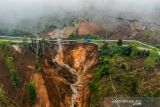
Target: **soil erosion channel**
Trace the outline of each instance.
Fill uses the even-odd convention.
[[[90,92],[88,87],[88,83],[91,78],[92,74],[91,73],[94,68],[98,62],[98,48],[96,45],[92,44],[67,44],[63,45],[62,44],[61,48],[54,46],[49,47],[48,50],[50,54],[50,58],[45,58],[47,59],[46,63],[53,63],[51,64],[47,64],[53,67],[53,70],[50,75],[48,75],[48,70],[45,71],[47,71],[44,75],[49,84],[50,81],[54,82],[51,80],[47,80],[54,77],[55,78],[59,77],[57,78],[59,79],[54,80],[54,81],[59,82],[55,84],[57,88],[60,92],[59,96],[63,96],[60,99],[63,98],[63,100],[59,101],[52,101],[54,97],[50,94],[49,93],[50,98],[50,102],[58,102],[60,103],[59,106],[64,107],[87,107],[89,106],[89,102]],[[52,77],[48,78],[53,72],[56,72],[57,70],[57,74],[54,74]],[[56,84],[61,83],[58,81],[64,82],[62,83],[66,85],[60,85],[60,87]],[[53,87],[52,82],[49,87],[51,87]],[[48,88],[48,92],[50,88]],[[58,99],[54,99],[54,100],[58,100]],[[48,76],[45,75],[47,74]],[[54,76],[57,75],[59,76]],[[70,87],[69,89],[67,88]],[[70,91],[71,89],[71,93]]]

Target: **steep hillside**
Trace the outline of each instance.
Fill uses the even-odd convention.
[[[63,28],[64,29],[60,29],[56,28],[58,29],[53,29],[47,30],[43,33],[40,35],[44,38],[49,38],[51,39],[56,38],[56,34],[57,32],[61,32],[61,34],[60,34],[62,38],[66,38],[73,33],[75,33],[81,36],[90,34],[91,35],[95,36],[99,35],[97,36],[102,36],[106,35],[106,31],[100,24],[93,22],[84,21],[80,21],[74,24],[75,25],[70,25]]]
[[[143,106],[155,106],[160,103],[158,103],[158,99],[154,99],[150,98],[148,99],[146,98],[142,99],[139,97],[157,97],[159,96],[160,86],[160,79],[159,81],[160,75],[160,69],[159,65],[160,61],[160,54],[155,51],[144,50],[140,48],[134,44],[131,44],[131,46],[125,46],[107,45],[107,44],[102,47],[101,52],[100,60],[99,64],[95,70],[94,69],[92,80],[89,85],[91,90],[92,95],[91,93],[90,106],[93,107],[103,107],[103,105],[110,106],[114,105],[112,101],[119,100],[120,98],[125,99],[130,98],[133,100],[134,97],[138,97],[137,99],[141,100]],[[132,103],[129,104],[125,103],[124,104],[120,103],[121,106],[127,107],[132,106]],[[106,100],[110,98],[110,101]],[[145,103],[147,101],[146,100],[149,102]]]
[[[50,47],[50,46],[46,45],[45,52],[43,55],[43,58],[38,58],[38,64],[37,62],[36,55],[31,51],[21,46],[17,45],[2,46],[1,48],[0,67],[1,77],[0,81],[4,87],[4,89],[10,99],[11,99],[18,105],[25,107],[30,107],[32,104],[37,107],[68,107],[72,105],[83,107],[88,107],[89,101],[90,92],[88,88],[88,83],[90,79],[92,71],[98,61],[98,46],[91,44],[86,45],[82,44],[76,44],[74,45],[64,45],[61,53],[58,52],[58,47],[54,45]],[[36,92],[36,97],[33,97],[34,93],[34,88]],[[31,92],[31,86],[33,90]]]
[[[107,33],[106,38],[109,39],[132,39],[137,40],[153,45],[158,45],[160,40],[160,31],[155,29],[151,27],[146,27],[140,23],[139,23],[140,25],[138,26],[135,25],[136,26],[132,25],[132,26],[129,24],[124,24],[120,26],[115,27],[115,28],[108,32]],[[139,26],[141,25],[141,27],[139,27]]]
[[[33,77],[34,73],[35,55],[31,52],[30,51],[25,49],[18,46],[16,46],[16,48],[12,46],[2,46],[1,49],[0,55],[1,60],[0,71],[2,75],[1,76],[0,82],[3,84],[4,89],[9,97],[13,100],[18,104],[23,105],[28,105],[27,89],[27,85],[29,82]],[[12,70],[14,69],[17,72],[13,74]],[[10,66],[13,66],[13,68],[8,67]],[[12,59],[11,63],[10,60],[10,59]],[[17,79],[18,78],[20,79]],[[16,84],[17,83],[19,84]]]
[[[88,88],[88,83],[91,76],[91,72],[97,63],[98,59],[98,48],[94,45],[89,45],[78,44],[74,45],[64,45],[61,54],[54,54],[54,50],[50,50],[51,58],[47,58],[46,60],[46,64],[51,67],[50,69],[46,70],[43,75],[45,74],[46,75],[45,80],[51,84],[46,84],[47,88],[50,89],[54,89],[55,91],[54,86],[57,90],[57,92],[55,93],[52,92],[52,90],[49,91],[51,91],[49,95],[51,101],[53,106],[57,103],[57,107],[65,107],[70,105],[74,105],[80,107],[88,107],[89,101],[90,92]],[[54,49],[56,47],[51,47],[51,49]],[[59,95],[53,95],[54,94],[58,94]],[[56,83],[52,82],[55,81],[56,81]],[[57,96],[58,97],[53,97],[53,96]]]
[[[137,40],[153,45],[159,45],[160,37],[160,31],[151,26],[147,26],[144,24],[140,22],[132,22],[128,23],[121,21],[123,22],[116,22],[119,24],[114,25],[114,27],[111,25],[106,25],[107,27],[102,26],[101,24],[97,22],[85,21],[79,21],[77,22],[73,22],[73,25],[69,25],[65,27],[62,29],[56,28],[47,30],[41,34],[40,35],[44,38],[52,39],[56,38],[56,34],[60,34],[61,36],[59,37],[65,38],[69,37],[71,34],[75,34],[81,37],[88,35],[91,35],[95,37],[99,37],[107,39],[133,39]]]

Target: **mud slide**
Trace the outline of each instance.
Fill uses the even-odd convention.
[[[71,103],[70,106],[73,107],[88,107],[89,105],[89,99],[90,93],[88,87],[88,83],[91,77],[91,71],[92,71],[94,66],[97,64],[98,60],[98,51],[97,46],[89,44],[91,45],[76,44],[78,45],[74,45],[62,46],[62,52],[57,54],[53,60],[57,62],[59,65],[64,67],[67,68],[70,73],[76,76],[76,81],[73,82],[75,83],[70,84],[70,87],[72,91],[71,99]]]
[[[77,73],[77,71],[73,68],[72,68],[68,65],[62,62],[63,58],[62,60],[63,56],[62,50],[59,50],[58,56],[59,55],[60,56],[57,60],[56,58],[56,62],[60,65],[67,68],[69,71],[71,73],[76,76],[77,80],[76,78],[76,82],[70,85],[72,91],[71,100],[71,107],[77,107],[78,106],[78,102],[76,100],[78,96],[79,92],[78,94],[77,85],[77,84],[81,82],[80,79],[81,78]]]

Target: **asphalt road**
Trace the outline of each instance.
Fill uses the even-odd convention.
[[[90,42],[87,41],[87,39],[81,39],[71,40],[61,39],[60,38],[56,39],[52,40],[54,39],[45,39],[46,41],[54,44],[60,44],[58,43],[62,44],[66,44],[81,43],[94,43],[109,42],[116,42],[119,40],[107,40],[109,39],[101,40],[94,40],[94,39]],[[23,43],[24,41],[24,37],[15,37],[11,36],[13,37],[9,36],[0,36],[0,41],[5,42],[19,43]],[[151,45],[146,44],[142,42],[135,40],[122,40],[125,42],[133,42],[138,43],[142,45],[148,47],[146,48],[155,49],[159,50],[159,49]],[[32,42],[31,38],[25,38],[27,43],[31,43]],[[43,40],[41,39],[43,38],[34,38],[34,40],[39,41]]]

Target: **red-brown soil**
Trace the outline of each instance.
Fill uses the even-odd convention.
[[[103,35],[101,36],[106,35],[106,31],[102,26],[97,23],[91,22],[81,22],[79,23],[77,29],[78,27],[78,34],[81,35],[91,34],[92,35]]]
[[[13,49],[14,48],[9,47],[8,49],[8,53],[14,58],[14,62],[13,62],[19,76],[20,76],[21,81],[22,85],[21,83],[21,88],[18,88],[18,89],[12,86],[10,78],[9,72],[4,62],[4,58],[2,57],[2,53],[0,53],[0,69],[1,69],[0,71],[2,75],[1,76],[0,82],[2,83],[6,92],[8,96],[16,102],[18,102],[19,105],[28,105],[27,89],[27,84],[31,79],[34,73],[34,69],[31,68],[34,68],[34,63],[35,65],[34,61],[35,57],[33,53],[29,51],[22,48],[21,53],[18,52]]]
[[[2,54],[4,52],[0,52],[0,82],[2,83],[7,94],[11,99],[19,105],[23,107],[32,107],[29,103],[28,98],[27,86],[30,81],[34,81],[36,89],[37,97],[37,98],[36,102],[34,106],[37,107],[70,107],[72,103],[71,98],[73,94],[73,90],[71,88],[71,84],[77,83],[76,82],[78,78],[76,77],[78,76],[80,77],[80,81],[75,86],[78,92],[78,94],[74,103],[78,103],[78,107],[88,107],[89,103],[89,100],[90,92],[88,88],[88,83],[90,79],[92,70],[96,65],[98,61],[98,47],[92,44],[76,44],[74,45],[64,45],[62,51],[63,57],[60,57],[59,53],[57,51],[57,46],[46,47],[45,50],[45,56],[43,60],[40,60],[40,64],[43,71],[42,73],[36,73],[35,70],[35,54],[31,51],[27,49],[20,47],[20,51],[15,50],[13,47],[9,46],[8,51],[10,55],[14,58],[14,62],[13,62],[18,74],[20,77],[22,83],[20,88],[14,88],[11,83],[9,72],[4,62],[4,58]],[[60,64],[58,63],[61,62],[69,66],[74,69],[76,70],[75,74],[72,73],[67,67]]]

